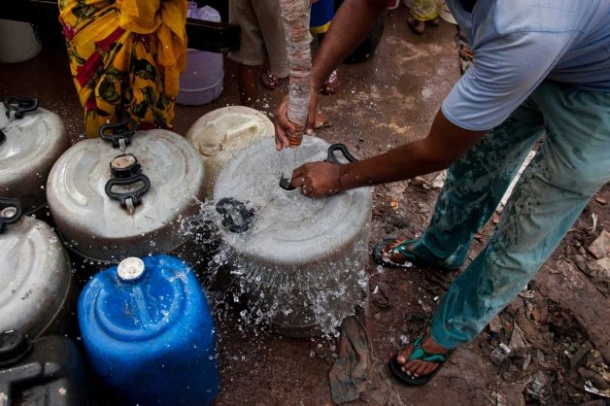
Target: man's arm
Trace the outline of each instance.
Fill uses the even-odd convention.
[[[331,25],[314,57],[312,64],[312,88],[319,89],[330,74],[352,51],[358,47],[373,28],[377,19],[387,8],[390,0],[345,0],[333,18]]]
[[[427,138],[405,144],[382,154],[364,160],[342,165],[325,162],[316,162],[308,163],[294,170],[291,183],[293,187],[301,187],[304,194],[311,197],[319,197],[331,195],[340,191],[365,186],[370,186],[407,179],[444,169],[466,153],[471,148],[484,136],[485,131],[474,131],[466,130],[456,126],[446,119],[439,109]]]
[[[311,83],[311,97],[308,110],[308,119],[306,127],[308,133],[314,130],[318,92],[323,83],[330,74],[364,39],[374,26],[377,19],[386,8],[391,0],[345,0],[333,18],[331,25],[312,62]],[[287,117],[287,98],[283,99],[278,109],[275,122],[276,136],[276,149],[279,150],[289,145],[286,133],[294,131],[294,126]]]

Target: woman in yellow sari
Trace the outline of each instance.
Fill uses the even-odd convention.
[[[60,20],[66,40],[72,75],[81,102],[84,108],[86,137],[91,138],[97,137],[100,125],[127,119],[135,119],[140,129],[170,128],[174,115],[175,99],[179,90],[179,74],[185,68],[187,39],[185,27],[187,8],[187,0],[59,0]]]
[[[407,21],[409,27],[414,34],[422,34],[425,30],[426,25],[434,26],[438,26],[440,21],[439,16],[445,5],[445,0],[407,0],[406,4],[409,8],[410,12],[410,16]]]

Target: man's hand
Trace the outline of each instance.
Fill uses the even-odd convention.
[[[277,151],[289,147],[289,142],[287,134],[295,131],[295,125],[289,119],[287,115],[288,103],[288,96],[285,96],[276,111],[274,123],[275,127],[275,143]],[[311,87],[310,99],[308,111],[308,116],[306,125],[305,134],[309,135],[313,135],[315,126],[316,114],[318,95],[313,86]]]
[[[332,195],[342,191],[341,179],[342,171],[342,165],[328,162],[309,162],[297,168],[293,171],[291,182],[291,186],[295,188],[301,188],[301,192],[306,196],[314,198],[319,197],[323,197]]]
[[[295,131],[295,127],[293,123],[291,123],[287,116],[288,100],[288,96],[285,96],[279,106],[278,110],[276,111],[274,123],[275,129],[275,140],[276,150],[279,151],[284,148],[289,147],[289,142],[287,134]]]

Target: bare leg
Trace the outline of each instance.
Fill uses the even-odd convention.
[[[249,107],[254,107],[259,96],[258,82],[259,80],[259,74],[261,66],[251,66],[239,64],[238,69],[238,86],[240,97],[240,101],[241,105]]]

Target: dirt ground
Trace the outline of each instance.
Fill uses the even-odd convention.
[[[387,372],[386,364],[394,352],[424,328],[429,316],[453,277],[433,270],[396,270],[377,266],[371,259],[367,267],[370,277],[369,308],[357,317],[365,328],[369,345],[371,382],[378,383],[376,388],[366,388],[351,405],[608,405],[610,397],[610,235],[603,234],[610,231],[610,185],[606,185],[589,204],[561,244],[536,277],[473,342],[456,350],[449,362],[427,386],[411,389],[394,382]],[[419,36],[409,33],[406,23],[407,8],[401,7],[388,13],[383,37],[373,58],[360,64],[342,65],[340,71],[341,89],[337,95],[321,98],[320,103],[333,125],[319,131],[318,136],[330,142],[344,142],[357,156],[364,157],[385,151],[403,142],[424,136],[442,100],[460,75],[454,39],[455,27],[445,22]],[[223,386],[214,404],[218,406],[249,405],[332,405],[329,374],[339,354],[341,337],[316,337],[309,339],[289,339],[255,329],[240,321],[234,307],[215,300],[219,294],[211,292],[210,297],[214,300]],[[64,119],[73,143],[82,138],[81,110],[73,90],[64,47],[49,42],[40,55],[30,61],[16,64],[0,64],[0,93],[39,96],[42,106],[56,112]],[[426,226],[439,191],[431,177],[426,180],[402,182],[375,187],[370,247],[385,236],[418,236]],[[205,106],[177,108],[175,131],[183,134],[198,117],[217,108],[238,103],[234,65],[225,57],[225,88],[220,98]],[[272,116],[282,92],[262,92],[261,109]],[[497,217],[481,231],[473,246],[469,259],[474,258],[491,234]],[[508,358],[501,362],[501,344],[511,349]]]

